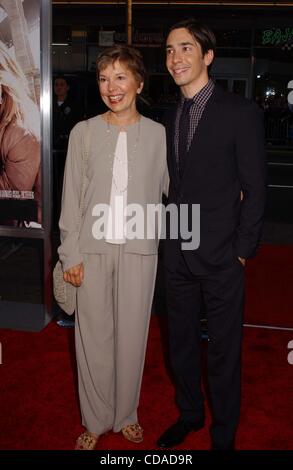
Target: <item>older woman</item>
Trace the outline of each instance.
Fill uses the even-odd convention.
[[[163,191],[167,192],[168,180],[166,157],[165,132],[163,126],[139,114],[136,107],[136,98],[143,88],[145,72],[141,56],[136,49],[126,46],[115,46],[102,53],[97,59],[97,74],[100,94],[108,109],[106,113],[77,124],[70,135],[64,182],[60,223],[61,237],[59,256],[63,266],[65,281],[79,286],[76,317],[76,351],[78,371],[79,393],[82,421],[86,429],[77,440],[75,449],[90,450],[95,448],[99,436],[108,431],[121,432],[124,437],[133,442],[142,442],[143,430],[138,423],[137,413],[157,264],[157,235],[149,237],[145,234],[148,223],[135,234],[125,214],[131,215],[133,204],[137,204],[142,210],[145,218],[148,204],[160,204]],[[90,134],[89,154],[86,171],[86,188],[80,232],[76,229],[79,211],[79,198],[81,193],[82,155],[87,126]],[[109,208],[102,222],[96,216],[105,207]]]
[[[39,222],[41,217],[40,209],[40,120],[38,107],[30,97],[26,79],[20,67],[14,58],[10,55],[6,46],[0,40],[0,148],[1,152],[0,161],[0,198],[1,196],[1,191],[13,190],[22,191],[35,191],[35,198],[39,204]]]

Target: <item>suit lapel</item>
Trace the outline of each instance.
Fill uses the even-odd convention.
[[[173,177],[178,184],[179,182],[179,176],[176,159],[175,150],[175,142],[174,138],[175,134],[175,126],[176,118],[177,106],[173,107],[168,114],[166,122],[167,146],[168,144],[168,154],[169,172],[172,173]]]

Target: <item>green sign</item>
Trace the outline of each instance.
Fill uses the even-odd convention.
[[[276,28],[265,30],[262,31],[262,45],[277,45],[287,43],[293,40],[293,28],[287,28]]]

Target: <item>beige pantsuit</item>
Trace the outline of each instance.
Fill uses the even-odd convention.
[[[78,373],[79,394],[83,425],[91,432],[101,434],[111,429],[117,432],[123,427],[137,422],[137,412],[151,309],[157,265],[157,255],[145,255],[124,253],[124,245],[111,245],[111,254],[84,255],[85,278],[82,285],[78,290],[78,309],[76,321],[76,350]]]
[[[58,251],[64,271],[80,263],[84,264],[84,280],[78,290],[78,304],[76,318],[76,348],[80,402],[83,423],[89,432],[101,434],[111,429],[117,432],[123,427],[137,422],[137,412],[148,330],[157,266],[158,233],[152,238],[147,235],[147,223],[143,238],[127,238],[124,245],[114,245],[94,236],[93,227],[96,221],[95,208],[97,204],[109,204],[113,174],[112,170],[114,157],[109,148],[115,149],[119,132],[118,126],[109,126],[100,115],[87,121],[77,124],[71,132],[65,169],[60,226],[61,244]],[[169,180],[166,159],[166,140],[163,126],[142,116],[139,123],[127,126],[127,151],[130,156],[139,136],[135,157],[129,166],[131,176],[127,188],[127,204],[138,204],[147,215],[147,205],[158,205],[161,201],[163,192],[167,194]],[[90,141],[86,172],[86,187],[80,231],[77,230],[79,215],[79,200],[81,193],[81,176],[83,172],[83,157],[87,124],[90,130]]]

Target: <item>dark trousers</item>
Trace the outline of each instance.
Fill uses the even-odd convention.
[[[179,264],[175,272],[167,271],[167,298],[168,312],[170,359],[175,381],[176,401],[180,411],[181,418],[188,422],[194,422],[204,417],[204,400],[201,388],[201,362],[200,345],[201,339],[200,314],[201,296],[203,295],[205,304],[208,324],[208,376],[213,418],[211,430],[212,440],[217,447],[224,447],[230,444],[234,439],[239,418],[240,408],[240,385],[241,349],[244,296],[244,269],[237,257],[231,267],[204,275],[194,274],[190,271],[182,253]]]

